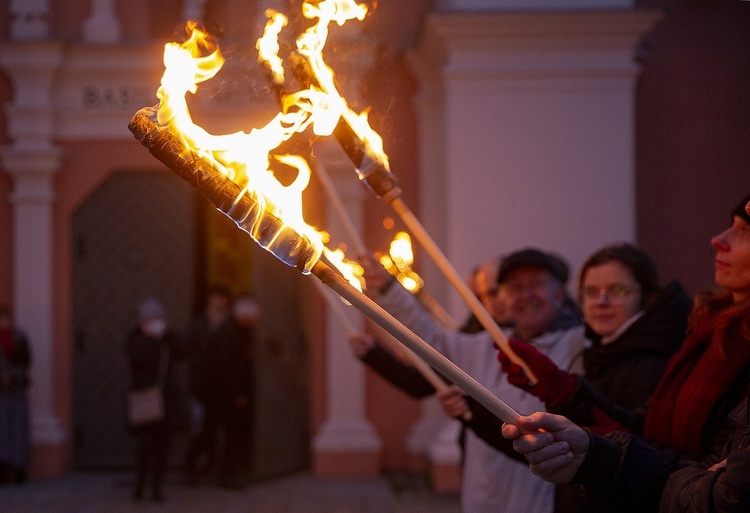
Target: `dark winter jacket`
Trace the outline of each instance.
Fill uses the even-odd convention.
[[[387,350],[378,344],[375,344],[361,359],[367,366],[395,386],[410,396],[416,399],[421,399],[433,395],[436,391],[434,387],[421,374],[416,368],[404,363]]]
[[[165,415],[165,421],[155,426],[151,425],[134,428],[130,428],[136,433],[145,429],[166,429],[172,432],[180,431],[187,428],[189,421],[189,410],[185,367],[186,363],[186,351],[183,343],[174,332],[167,332],[161,340],[157,340],[148,336],[136,329],[130,335],[127,341],[126,348],[131,376],[131,389],[136,390],[152,386],[156,383],[161,359],[166,355],[168,359],[166,376],[164,382],[163,388]],[[168,350],[163,352],[163,348]]]
[[[686,335],[687,319],[692,308],[692,300],[678,283],[674,282],[668,285],[654,304],[631,326],[614,341],[605,345],[601,345],[601,338],[587,328],[587,336],[592,342],[592,346],[583,352],[584,377],[579,377],[575,393],[568,401],[549,411],[563,415],[582,426],[594,424],[591,411],[593,406],[602,407],[602,393],[611,402],[615,403],[623,413],[615,418],[632,432],[641,433],[648,402],[663,374],[669,359],[680,347]],[[611,404],[608,409],[611,415]]]
[[[645,513],[745,513],[750,509],[750,396],[746,396],[725,420],[735,426],[734,436],[726,443],[723,452],[708,457],[700,462],[684,460],[676,450],[664,448],[633,435],[618,432],[602,437],[589,432],[591,444],[587,456],[574,481],[582,487],[583,494],[595,505],[595,511],[618,513],[634,512]],[[725,459],[727,465],[712,471],[709,467]]]

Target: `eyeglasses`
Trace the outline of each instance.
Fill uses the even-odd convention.
[[[614,285],[604,288],[600,288],[591,286],[582,288],[582,297],[584,301],[592,301],[600,299],[603,295],[610,302],[615,302],[622,301],[627,296],[638,291],[638,288],[628,288],[622,285]]]

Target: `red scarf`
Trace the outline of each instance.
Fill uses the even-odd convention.
[[[645,436],[669,446],[689,451],[695,455],[701,455],[704,451],[702,435],[709,418],[714,413],[714,407],[720,399],[730,388],[735,379],[750,363],[750,347],[745,340],[725,345],[726,355],[722,356],[711,343],[714,328],[709,324],[692,332],[686,339],[680,350],[672,357],[652,399],[647,416],[644,431]]]
[[[0,351],[7,359],[12,360],[15,356],[15,343],[13,337],[13,333],[11,329],[0,329]]]

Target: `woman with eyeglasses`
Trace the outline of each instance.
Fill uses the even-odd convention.
[[[500,353],[499,360],[510,382],[536,395],[546,403],[549,411],[565,415],[579,424],[606,431],[612,428],[610,418],[601,414],[605,405],[608,414],[628,430],[640,433],[647,404],[666,367],[668,360],[679,348],[684,338],[692,301],[677,281],[660,288],[655,264],[647,254],[632,244],[621,243],[603,247],[588,258],[579,274],[579,300],[586,326],[587,337],[593,344],[583,351],[584,377],[571,374],[559,369],[545,357],[526,344],[512,340],[511,345],[530,366],[541,382],[529,388],[524,372]]]
[[[583,377],[559,369],[543,355],[527,344],[514,340],[509,341],[513,348],[539,378],[539,384],[529,388],[524,372],[500,353],[499,360],[511,383],[539,397],[546,403],[548,411],[566,416],[578,424],[602,433],[618,428],[640,433],[648,403],[671,357],[679,348],[684,338],[692,300],[676,281],[664,287],[660,287],[655,264],[647,254],[632,244],[618,243],[601,248],[586,260],[579,275],[579,302],[586,325],[586,334],[592,345],[583,351]],[[555,495],[555,509],[557,513],[572,511],[585,512],[588,506],[582,501],[576,487],[558,486]]]
[[[731,213],[731,226],[710,241],[715,250],[715,282],[722,290],[700,296],[690,318],[689,334],[679,351],[671,360],[653,396],[646,418],[642,438],[618,430],[602,437],[562,416],[538,413],[520,419],[520,425],[528,431],[522,434],[516,426],[504,425],[503,436],[514,441],[514,448],[526,456],[534,473],[551,482],[576,484],[596,507],[595,511],[684,512],[750,512],[750,194]]]

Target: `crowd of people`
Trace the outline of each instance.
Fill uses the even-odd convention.
[[[459,331],[446,328],[372,256],[362,257],[367,294],[402,323],[522,414],[516,423],[504,423],[453,383],[439,389],[368,333],[352,334],[350,343],[358,359],[415,399],[435,395],[447,415],[462,422],[462,513],[511,512],[545,513],[648,512],[673,513],[750,512],[750,194],[730,211],[730,226],[710,241],[715,251],[715,289],[691,298],[677,281],[662,285],[654,261],[643,251],[631,243],[616,243],[597,249],[584,263],[577,276],[575,298],[567,293],[571,271],[560,255],[537,248],[523,248],[478,265],[469,281],[478,298],[507,336],[511,350],[523,360],[536,378],[534,383],[472,316]],[[224,488],[243,488],[251,474],[257,328],[261,311],[251,296],[233,297],[225,287],[210,288],[204,307],[185,337],[178,335],[161,300],[153,297],[139,304],[136,325],[125,343],[133,391],[158,386],[163,407],[157,419],[129,425],[136,442],[134,499],[160,501],[172,438],[181,431],[192,434],[184,459],[185,475],[193,486],[213,479]],[[25,335],[13,326],[11,309],[0,304],[0,482],[23,482],[29,462],[29,414],[26,394],[31,353]]]
[[[532,384],[523,369],[501,351],[489,336],[468,321],[469,333],[445,330],[370,257],[362,258],[368,294],[414,332],[523,414],[516,424],[504,424],[453,385],[436,393],[447,414],[461,420],[470,431],[464,444],[462,512],[483,513],[514,510],[548,512],[750,512],[750,218],[750,195],[731,211],[729,228],[710,240],[716,252],[715,281],[718,289],[691,299],[677,282],[661,286],[652,258],[632,244],[615,244],[597,250],[585,263],[579,274],[576,302],[564,293],[569,269],[556,255],[531,247],[479,266],[472,276],[478,296],[505,329],[512,350],[523,359],[538,380]],[[357,356],[367,365],[413,397],[426,397],[436,391],[368,336],[356,335],[351,340]],[[480,296],[481,269],[496,271],[497,284],[491,298]],[[530,465],[518,465],[520,453]]]
[[[190,485],[210,483],[212,479],[222,487],[240,489],[245,487],[252,472],[252,441],[256,328],[260,314],[257,302],[251,296],[241,296],[234,299],[228,289],[212,286],[207,295],[205,308],[193,323],[186,337],[179,336],[173,328],[163,303],[157,298],[146,299],[139,305],[137,325],[128,337],[126,347],[131,377],[131,390],[142,390],[158,384],[163,400],[163,414],[160,418],[140,424],[131,423],[130,430],[136,439],[136,475],[133,500],[143,500],[147,494],[152,501],[164,501],[162,491],[165,471],[170,457],[170,443],[176,433],[189,432],[190,440],[184,458],[184,473]]]

